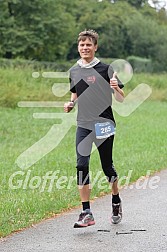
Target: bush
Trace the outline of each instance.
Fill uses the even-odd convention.
[[[129,56],[128,58],[127,56],[127,61],[132,65],[134,73],[135,72],[139,72],[137,73],[146,72],[152,72],[153,70],[152,63],[151,59],[143,58],[135,56]]]

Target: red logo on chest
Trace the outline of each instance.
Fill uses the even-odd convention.
[[[88,76],[86,81],[89,83],[95,83],[96,79],[96,77],[94,76]]]

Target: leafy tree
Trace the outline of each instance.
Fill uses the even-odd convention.
[[[17,57],[17,56],[41,60],[53,60],[57,58],[66,58],[68,51],[68,45],[72,42],[73,32],[73,28],[75,24],[74,18],[70,14],[66,12],[64,7],[61,5],[59,0],[42,0],[44,1],[36,0],[32,1],[20,0],[11,0],[3,2],[2,7],[0,10],[1,20],[2,25],[0,28],[1,42],[1,55],[2,55],[8,58]]]
[[[97,19],[100,14],[101,16],[102,9],[99,8],[99,2],[98,4],[97,0],[86,0],[88,1],[82,0],[74,0],[74,4],[73,6],[73,2],[68,2],[67,6],[66,4],[66,9],[68,9],[69,12],[72,13],[75,18],[76,25],[75,26],[74,37],[75,39],[73,43],[69,49],[68,58],[69,59],[78,58],[77,45],[77,40],[76,40],[79,33],[80,32],[83,30],[88,29],[95,29],[96,27]],[[65,5],[65,2],[68,0],[62,0],[64,3]],[[106,3],[103,3],[103,5],[106,5]]]
[[[155,67],[154,70],[161,71],[163,70],[161,69],[166,69],[167,71],[167,27],[165,26],[159,25],[156,21],[146,17],[144,18],[140,13],[136,14],[138,15],[132,16],[126,22],[129,39],[131,42],[131,47],[130,54],[146,58],[151,58]]]
[[[107,2],[99,2],[91,11],[87,13],[79,19],[81,29],[82,28],[89,27],[91,23],[91,28],[96,30],[99,34],[100,37],[99,42],[99,48],[98,52],[100,57],[107,57],[120,58],[128,56],[125,48],[128,39],[127,32],[125,24],[125,21],[132,13],[137,12],[135,8],[133,8],[128,4],[124,2],[117,3],[115,4],[111,4]]]
[[[167,27],[165,26],[161,26],[157,31],[156,37],[155,38],[154,47],[152,51],[152,57],[154,65],[154,71],[167,71]]]
[[[158,11],[157,16],[158,14],[158,22],[162,24],[167,25],[167,13],[166,9],[162,8]]]
[[[155,37],[154,33],[155,29],[155,24],[156,26],[158,25],[147,18],[143,18],[143,16],[139,13],[136,14],[138,15],[134,15],[129,18],[126,22],[128,37],[129,35],[129,39],[131,42],[131,49],[130,54],[142,57],[150,57],[150,51],[154,45]]]
[[[86,29],[95,29],[100,35],[99,44],[98,56],[102,57],[123,58],[132,55],[152,59],[156,68],[162,70],[167,68],[167,18],[166,11],[161,5],[161,9],[156,9],[151,7],[146,0],[117,0],[113,1],[109,0],[75,0],[71,1],[67,0],[0,0],[1,7],[0,10],[0,56],[7,58],[16,58],[16,57],[46,61],[52,61],[64,59],[72,59],[78,57],[77,46],[77,36],[80,31]],[[158,1],[153,1],[157,8]]]

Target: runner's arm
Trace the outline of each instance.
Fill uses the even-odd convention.
[[[125,95],[123,90],[119,88],[119,86],[116,87],[118,88],[114,88],[114,95],[115,99],[119,102],[123,102],[124,101],[124,97]]]
[[[75,93],[71,93],[71,101],[73,101],[75,103],[77,99],[77,94]]]

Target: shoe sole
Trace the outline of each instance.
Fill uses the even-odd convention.
[[[80,225],[76,223],[74,224],[74,228],[82,228],[94,225],[95,223],[95,221],[92,221],[86,224],[82,224]]]

